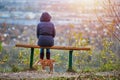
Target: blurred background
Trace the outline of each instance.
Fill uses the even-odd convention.
[[[29,56],[30,50],[28,49],[20,48],[16,48],[14,47],[16,43],[35,44],[37,44],[36,31],[37,24],[39,23],[39,19],[42,12],[48,12],[50,13],[52,17],[52,21],[55,25],[56,30],[55,45],[64,46],[74,46],[76,47],[87,46],[91,47],[92,50],[88,52],[86,51],[74,52],[74,69],[79,71],[84,69],[91,70],[91,68],[99,68],[102,70],[106,70],[110,68],[109,70],[118,69],[120,68],[115,68],[115,64],[119,65],[120,51],[120,0],[0,0],[0,71],[15,71],[23,69],[22,66],[29,67]],[[65,51],[60,51],[52,50],[52,58],[53,58],[57,60],[56,71],[65,71],[68,63],[64,61],[68,60],[68,54],[63,54],[69,52]],[[39,51],[37,48],[35,51],[35,59],[36,61],[39,57]],[[62,67],[59,66],[62,65]]]

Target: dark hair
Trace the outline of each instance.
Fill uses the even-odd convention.
[[[49,13],[45,12],[43,12],[40,18],[40,21],[43,22],[49,22],[51,19],[51,17]]]

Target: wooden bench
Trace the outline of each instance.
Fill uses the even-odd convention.
[[[73,71],[72,66],[72,56],[73,50],[86,50],[87,51],[91,49],[87,47],[79,47],[81,48],[73,47],[59,46],[45,47],[41,47],[37,45],[23,44],[17,44],[14,46],[18,47],[31,48],[30,62],[30,69],[34,68],[33,67],[33,63],[34,53],[34,48],[48,48],[52,49],[65,50],[69,50],[69,58],[68,71]]]

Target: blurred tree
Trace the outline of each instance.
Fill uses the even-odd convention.
[[[100,35],[99,41],[106,37],[107,38],[114,43],[111,47],[113,52],[119,55],[120,56],[119,52],[120,52],[119,50],[120,46],[120,16],[119,18],[120,14],[119,15],[120,11],[120,7],[119,9],[120,3],[120,1],[118,0],[103,0],[99,2],[99,0],[96,0],[95,7],[96,7],[95,12],[95,16],[96,14],[97,19],[101,26],[101,30],[99,29],[98,29],[100,33],[101,37]],[[103,13],[102,16],[98,14],[101,12],[98,12],[98,10],[99,6],[101,6],[101,9]],[[101,3],[101,4],[98,3],[102,2]]]
[[[120,6],[119,0],[103,0],[101,5],[104,13],[103,14],[102,16],[99,16],[97,10],[99,6],[98,7],[99,3],[98,1],[100,0],[96,0],[95,7],[96,5],[95,13],[98,20],[98,22],[100,22],[104,30],[105,29],[109,32],[106,34],[112,37],[115,37],[120,43],[120,33],[119,35],[120,31],[120,17],[118,16],[120,16],[119,12],[120,12],[119,4]]]

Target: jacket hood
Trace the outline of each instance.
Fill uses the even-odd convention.
[[[40,22],[49,22],[51,19],[51,17],[49,13],[46,12],[42,13],[42,14],[40,18]]]

